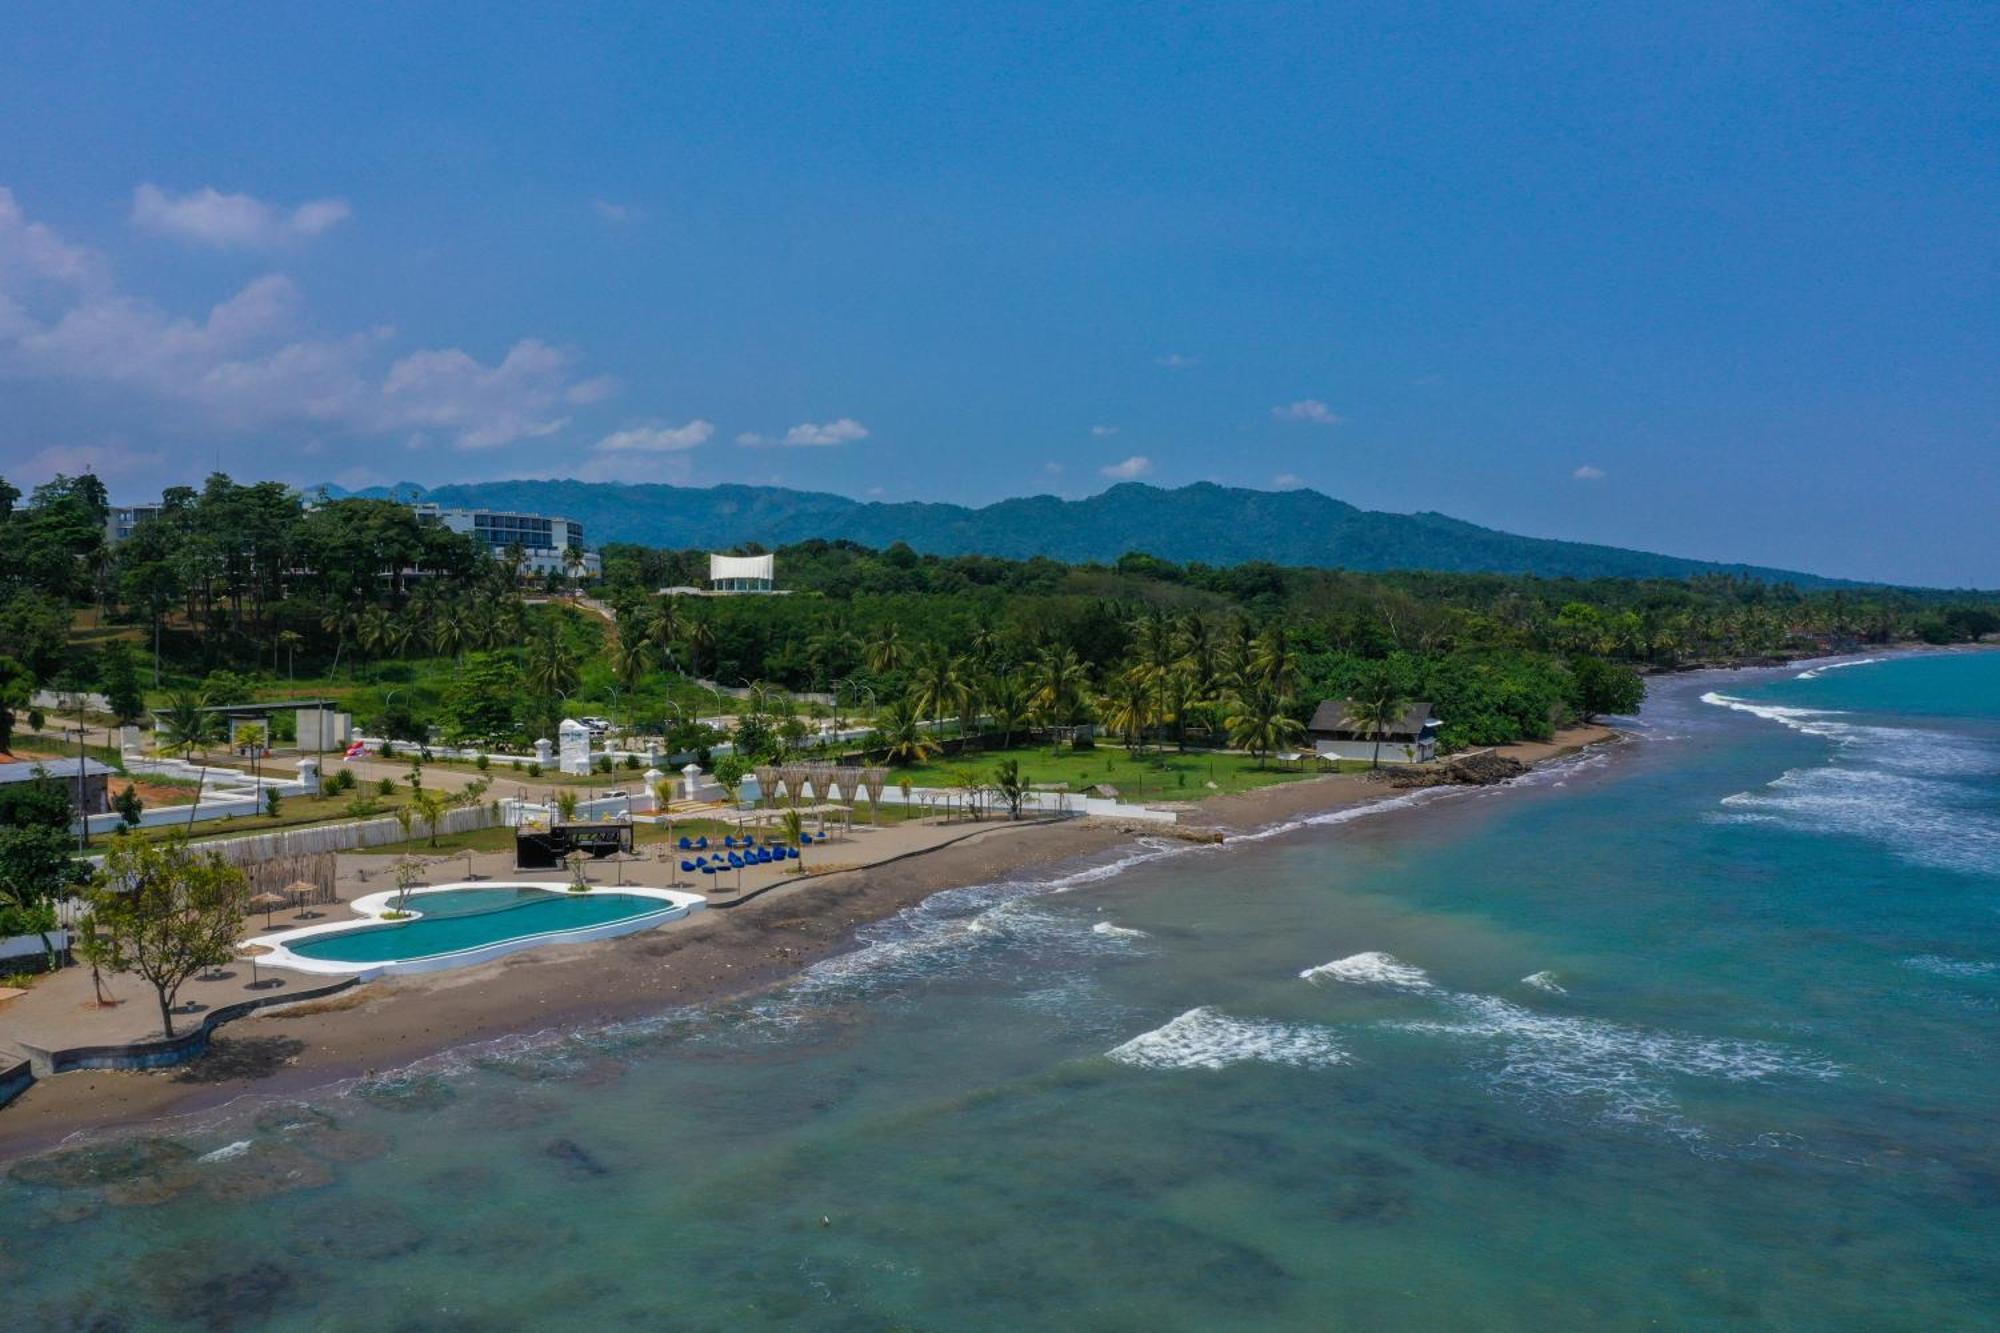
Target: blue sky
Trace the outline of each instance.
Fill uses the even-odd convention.
[[[1994,6],[969,6],[930,5],[8,7],[0,26],[0,473],[22,483],[91,463],[125,499],[207,473],[354,484],[555,475],[675,481],[757,480],[857,495],[980,502],[1039,490],[1081,496],[1118,479],[1312,487],[1374,509],[1434,509],[1509,530],[1888,579],[2000,587],[1999,125],[1989,82],[2000,39]]]

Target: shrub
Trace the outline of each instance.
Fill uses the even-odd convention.
[[[521,771],[523,766],[521,760],[515,759],[510,761],[510,768],[517,772]]]
[[[537,777],[541,776],[543,771],[541,765],[538,761],[530,760],[527,765],[526,771],[529,777]]]
[[[602,754],[595,756],[592,765],[594,771],[601,774],[609,774],[612,770],[612,761],[609,755]]]
[[[328,784],[328,789],[335,793],[344,793],[353,791],[357,785],[357,780],[353,771],[349,769],[341,769],[333,775]]]
[[[138,825],[143,809],[143,803],[134,786],[128,782],[112,803],[119,814],[121,821],[126,828],[133,828]]]
[[[274,818],[280,816],[283,800],[282,794],[277,788],[265,788],[263,795],[264,814]]]
[[[640,758],[635,754],[627,754],[622,762],[622,767],[628,771],[638,771],[642,766]]]
[[[380,796],[387,797],[393,795],[397,787],[393,779],[385,777],[381,779],[377,785],[377,790]]]
[[[482,773],[488,770],[490,761],[487,755],[482,753],[477,756],[474,761],[476,769]]]
[[[396,753],[395,747],[393,741],[385,740],[380,748],[379,754],[382,759],[390,759],[395,757]]]

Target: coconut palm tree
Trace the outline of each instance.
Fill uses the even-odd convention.
[[[304,644],[304,636],[293,630],[287,629],[279,632],[275,638],[276,647],[286,653],[288,680],[295,678],[295,660],[296,650]]]
[[[529,644],[524,677],[531,689],[544,696],[566,695],[575,689],[580,677],[580,666],[576,652],[557,630],[550,628],[539,635]]]
[[[682,635],[688,649],[690,674],[699,676],[703,657],[714,650],[716,643],[716,634],[712,620],[706,612],[688,614]]]
[[[943,716],[961,707],[967,692],[967,680],[960,661],[943,644],[933,643],[924,646],[913,664],[910,702],[919,713],[928,713],[935,727],[941,727]]]
[[[683,638],[686,625],[677,597],[668,597],[661,600],[644,623],[644,633],[657,649],[663,662],[672,660]]]
[[[176,691],[170,696],[167,706],[157,714],[160,750],[164,753],[195,761],[199,767],[194,801],[189,805],[189,827],[193,825],[206,775],[208,751],[223,738],[222,716],[209,710],[210,697],[205,689]]]
[[[1129,752],[1136,754],[1143,746],[1145,730],[1152,720],[1152,692],[1143,667],[1136,667],[1118,674],[1105,701],[1104,719],[1107,726],[1120,736]]]
[[[1403,718],[1409,707],[1409,701],[1396,687],[1394,680],[1386,670],[1378,670],[1371,673],[1358,684],[1346,703],[1345,716],[1348,723],[1370,735],[1374,742],[1372,767],[1379,768],[1381,744],[1389,729]]]
[[[1089,684],[1089,671],[1072,648],[1048,645],[1028,667],[1032,707],[1048,726],[1064,725],[1075,717]]]
[[[1002,749],[1011,747],[1012,734],[1026,723],[1032,711],[1029,692],[1015,673],[1001,672],[987,676],[981,688],[986,711],[994,727],[1002,732]]]
[[[640,632],[624,633],[614,628],[608,635],[607,656],[613,675],[621,687],[628,692],[636,688],[652,665],[654,651],[652,642]]]
[[[371,657],[380,656],[389,643],[393,619],[390,612],[382,606],[371,606],[360,614],[355,625],[356,646]]]
[[[899,625],[889,621],[877,629],[866,645],[864,652],[864,660],[871,671],[882,674],[894,671],[904,663],[906,656]]]
[[[1303,734],[1304,726],[1286,711],[1284,700],[1273,688],[1261,683],[1255,683],[1229,696],[1224,722],[1231,744],[1249,751],[1257,757],[1259,769],[1265,767],[1267,757],[1284,745],[1298,739]]]
[[[1274,622],[1256,637],[1249,661],[1250,669],[1258,679],[1281,697],[1288,697],[1294,692],[1300,669],[1299,654],[1284,624]]]
[[[936,752],[938,747],[927,733],[918,712],[905,700],[893,699],[880,709],[875,720],[875,744],[886,751],[890,762],[898,766],[918,763]]]

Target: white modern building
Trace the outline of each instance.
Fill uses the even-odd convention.
[[[536,573],[569,574],[569,553],[573,547],[581,552],[585,576],[595,577],[602,571],[599,556],[586,548],[583,525],[562,517],[473,509],[445,508],[432,503],[419,503],[413,507],[421,521],[438,523],[452,531],[471,536],[489,546],[497,556],[516,546],[525,554],[526,568]]]
[[[775,557],[770,554],[742,557],[711,554],[709,558],[709,591],[716,593],[769,593],[775,591]]]

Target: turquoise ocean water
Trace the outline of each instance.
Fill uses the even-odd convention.
[[[88,1152],[29,1163],[0,1187],[0,1286],[24,1326],[356,1328],[1502,1328],[1768,1326],[1804,1329],[1992,1327],[2000,1296],[2000,653],[1657,681],[1636,739],[1497,791],[1411,797],[1392,809],[1295,826],[1214,850],[1150,845],[1052,880],[952,891],[868,932],[861,948],[754,1006],[670,1013],[608,1031],[527,1035],[295,1103],[257,1101]]]

